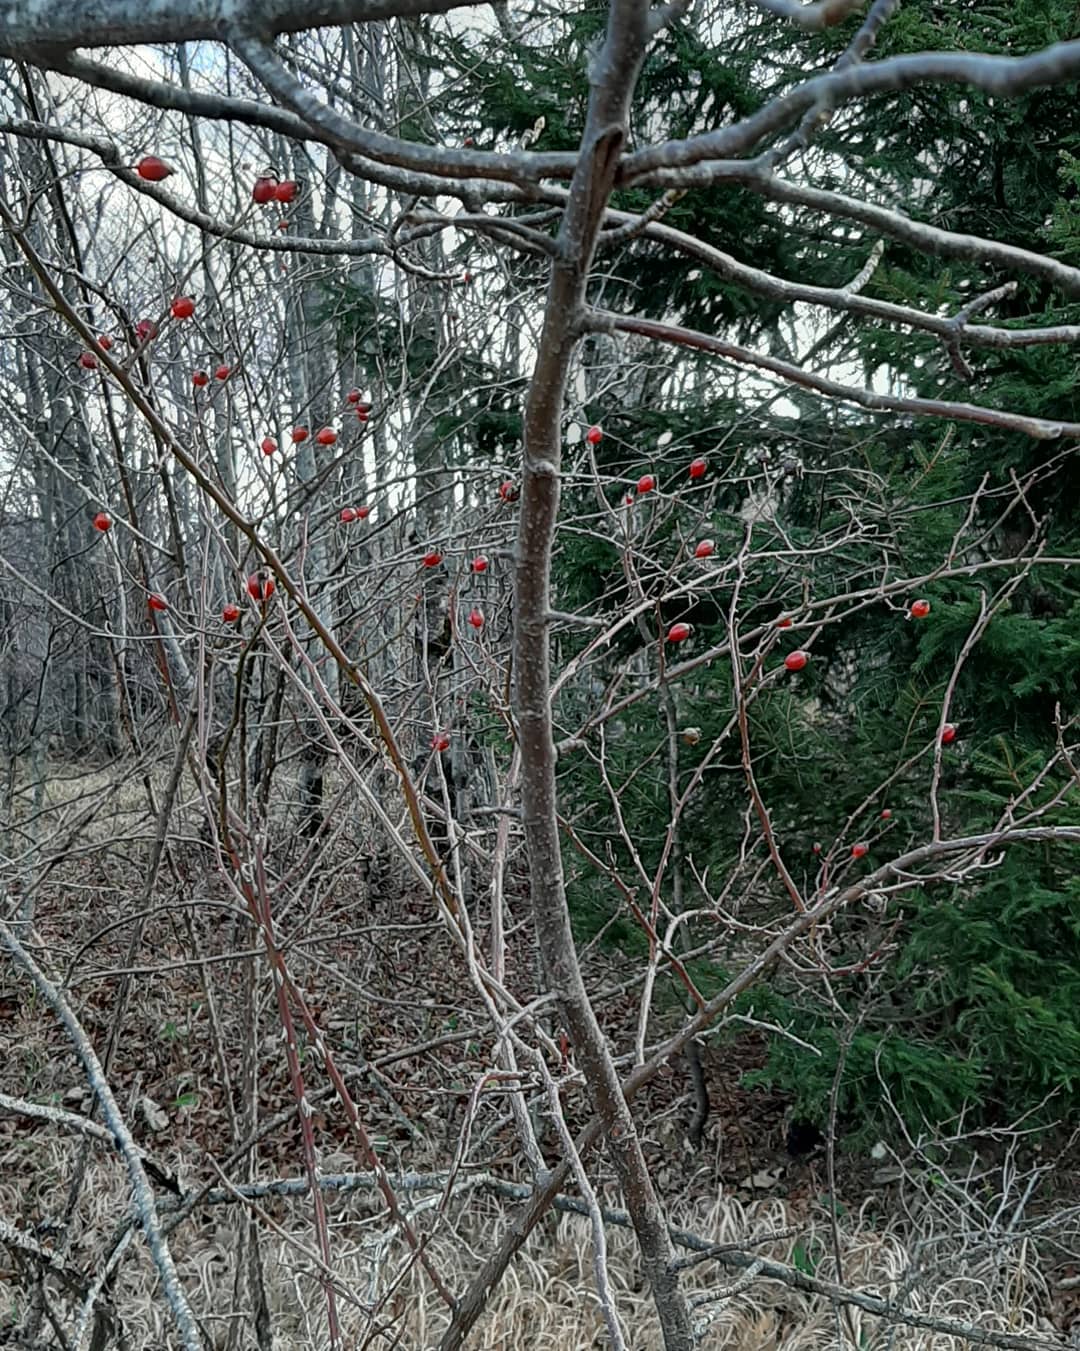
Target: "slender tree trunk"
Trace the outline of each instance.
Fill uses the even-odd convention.
[[[340,386],[336,375],[338,360],[333,334],[320,312],[320,296],[313,281],[305,275],[290,300],[289,380],[294,402],[312,433],[296,449],[294,461],[297,485],[309,519],[317,514],[321,504],[306,498],[321,470],[318,454],[337,454],[337,448],[322,452],[315,438],[316,429],[334,421],[338,409]],[[327,748],[317,718],[304,718],[298,790],[302,832],[311,836],[321,828]],[[330,582],[330,535],[326,531],[310,529],[307,536],[306,567],[308,594],[319,619],[333,631],[335,625],[333,591]],[[296,209],[297,230],[304,235],[328,236],[332,229],[333,193],[324,203],[321,223],[315,220],[311,193],[302,194]],[[338,692],[337,667],[330,663],[321,672],[331,698],[336,700]]]
[[[630,98],[646,47],[649,5],[643,0],[613,0],[604,45],[594,58],[587,122],[558,240],[559,257],[552,267],[539,352],[526,407],[524,473],[517,549],[514,654],[514,704],[521,747],[523,824],[531,865],[531,896],[535,929],[549,984],[558,1000],[594,1106],[604,1125],[608,1149],[624,1193],[659,1316],[666,1351],[691,1351],[693,1336],[689,1307],[672,1269],[673,1247],[612,1057],[585,989],[573,939],[565,889],[557,814],[556,766],[550,698],[549,610],[552,545],[558,515],[563,406],[571,360],[577,343],[596,238],[628,126]]]

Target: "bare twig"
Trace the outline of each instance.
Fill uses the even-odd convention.
[[[203,1351],[203,1343],[161,1227],[141,1152],[133,1139],[89,1039],[68,1003],[27,952],[9,925],[0,919],[0,939],[17,966],[28,976],[39,993],[63,1025],[80,1059],[113,1138],[127,1168],[134,1203],[151,1255],[160,1277],[163,1292],[187,1351]]]
[[[955,401],[892,396],[844,385],[829,378],[806,371],[792,364],[680,326],[593,310],[585,322],[595,331],[614,331],[634,333],[698,350],[767,372],[789,382],[841,401],[853,403],[873,411],[897,412],[971,422],[1018,432],[1041,440],[1080,436],[1080,424],[1053,421]]]

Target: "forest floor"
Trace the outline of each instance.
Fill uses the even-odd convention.
[[[765,1063],[765,1036],[753,1030],[702,1052],[711,1110],[699,1150],[686,1143],[693,1091],[685,1063],[671,1064],[634,1102],[650,1169],[676,1223],[710,1241],[738,1244],[819,1277],[901,1293],[909,1309],[1080,1346],[1080,1218],[1077,1155],[1051,1162],[1052,1142],[1030,1158],[988,1142],[978,1172],[928,1183],[926,1169],[902,1151],[883,1163],[840,1142],[835,1152],[836,1225],[823,1149],[794,1158],[787,1151],[788,1105],[776,1092],[745,1086],[744,1076]],[[60,857],[36,896],[35,957],[63,989],[107,1068],[110,1087],[140,1146],[184,1189],[238,1182],[303,1176],[301,1136],[267,966],[246,918],[183,820],[152,896],[142,892],[150,822],[119,817],[106,830]],[[511,1216],[512,1206],[472,1179],[526,1180],[504,1096],[498,1085],[475,1091],[493,1062],[491,1035],[467,971],[425,897],[338,836],[318,871],[290,889],[274,921],[289,965],[350,1089],[381,1160],[393,1174],[455,1171],[462,1188],[444,1208],[418,1192],[412,1215],[459,1293]],[[257,1347],[249,1214],[259,1214],[266,1304],[290,1346],[327,1345],[309,1200],[265,1196],[246,1206],[226,1191],[178,1229],[173,1244],[181,1274],[221,1348]],[[71,1193],[84,1147],[62,1127],[0,1108],[0,1219],[60,1252],[76,1287],[97,1269],[129,1206],[128,1182],[110,1146],[90,1144],[82,1185]],[[471,1344],[487,1348],[601,1346],[587,1221],[565,1214],[547,1221],[512,1268]],[[367,1317],[353,1302],[380,1299],[403,1348],[434,1346],[446,1311],[367,1190],[332,1194],[328,1205],[346,1324],[360,1332]],[[885,1325],[856,1309],[838,1318],[828,1301],[760,1279],[714,1305],[717,1318],[703,1346],[957,1348],[964,1342],[942,1333],[892,1330],[888,1341],[873,1341]],[[0,970],[0,1092],[85,1117],[95,1109],[64,1027],[7,962]],[[111,1302],[133,1348],[174,1345],[149,1264],[137,1241],[122,1259]],[[365,1168],[355,1132],[330,1093],[312,1048],[301,1038],[301,1056],[322,1173],[354,1173]],[[636,1351],[660,1345],[628,1235],[613,1230],[609,1260]],[[35,1263],[0,1243],[0,1343],[18,1338],[32,1312]],[[535,989],[536,971],[520,873],[511,877],[507,984],[523,996]],[[632,1046],[638,1002],[631,992],[602,1002],[600,1013],[615,1045]],[[590,987],[613,989],[626,982],[625,958],[592,950]],[[702,1263],[687,1273],[689,1287],[704,1296],[730,1288],[736,1276]],[[274,1124],[236,1167],[225,1163],[255,1121]],[[50,1279],[49,1298],[73,1319],[80,1297]],[[572,1130],[589,1119],[584,1095],[570,1092],[565,1107]],[[559,1155],[553,1128],[539,1115],[539,1140],[551,1159]],[[595,1162],[604,1201],[619,1203],[602,1161]],[[1041,1241],[1016,1239],[1032,1223],[1042,1225]],[[479,904],[475,935],[482,950],[488,938]]]

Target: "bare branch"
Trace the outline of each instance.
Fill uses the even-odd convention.
[[[578,157],[573,154],[483,153],[462,149],[449,149],[412,143],[359,127],[313,95],[293,77],[266,42],[239,27],[229,31],[229,45],[269,92],[307,125],[318,130],[326,143],[374,161],[416,171],[454,177],[483,177],[514,182],[546,177],[568,178],[573,172]]]
[[[755,7],[765,13],[786,19],[805,32],[819,32],[844,21],[863,7],[866,0],[810,0],[809,4],[800,0],[751,0]]]
[[[161,1227],[152,1190],[145,1171],[143,1159],[110,1088],[99,1060],[85,1032],[68,1003],[27,952],[9,925],[0,918],[0,940],[7,949],[16,965],[29,977],[37,991],[63,1025],[83,1065],[89,1083],[99,1102],[113,1139],[127,1167],[134,1204],[166,1297],[187,1351],[203,1351],[203,1343]]]
[[[88,1118],[51,1105],[31,1102],[0,1093],[0,1111],[33,1119],[45,1121],[99,1141],[114,1148],[116,1143],[112,1133],[106,1128]],[[151,1176],[172,1190],[179,1192],[179,1185],[169,1169],[152,1159],[143,1148],[136,1146],[139,1155]]]
[[[897,397],[844,385],[822,376],[808,372],[790,363],[679,326],[612,314],[604,311],[591,311],[584,323],[594,331],[616,331],[633,333],[685,346],[765,371],[789,382],[841,401],[853,403],[873,411],[897,412],[977,423],[1018,432],[1043,441],[1065,436],[1080,437],[1080,424],[1045,420],[976,405],[945,400]]]
[[[44,14],[38,0],[5,0],[0,6],[0,56],[31,60],[43,48],[102,47],[221,39],[227,26],[246,22],[268,35],[298,32],[312,28],[381,20],[479,7],[479,0],[315,0],[315,4],[302,0],[113,0],[106,6],[74,2],[48,6]]]
[[[667,3],[660,4],[649,14],[648,33],[651,39],[686,15],[690,9],[693,0],[667,0]]]
[[[600,247],[609,247],[622,244],[644,233],[648,226],[661,220],[666,213],[685,195],[684,191],[671,189],[664,192],[639,216],[630,218],[625,224],[606,228],[598,242]],[[617,213],[610,212],[611,217]]]
[[[652,187],[698,187],[733,181],[768,199],[788,205],[801,206],[832,216],[858,221],[875,232],[936,256],[961,258],[1005,271],[1018,271],[1043,278],[1069,296],[1080,297],[1080,270],[1050,257],[981,236],[954,232],[914,220],[896,210],[874,205],[844,194],[798,184],[782,179],[755,165],[737,161],[698,165],[687,169],[658,169],[639,180]],[[653,226],[647,233],[670,229],[664,226]]]
[[[859,29],[845,50],[833,65],[832,70],[841,70],[862,60],[874,45],[881,29],[899,6],[901,0],[875,0]],[[832,120],[832,109],[815,106],[805,112],[796,129],[785,142],[779,144],[760,158],[764,167],[774,169],[791,158],[794,154],[807,148],[816,134]]]
[[[846,50],[836,63],[834,69],[842,69],[851,64],[862,60],[875,44],[880,30],[900,6],[901,0],[873,0],[869,12]]]
[[[749,291],[776,301],[813,304],[835,311],[930,333],[946,344],[959,341],[978,347],[1005,348],[1080,342],[1080,325],[1062,325],[1043,328],[1006,328],[968,323],[969,317],[1007,293],[1004,287],[994,289],[950,318],[859,294],[870,278],[854,279],[843,287],[830,288],[789,281],[753,267],[687,233],[659,223],[649,223],[642,228],[644,237],[665,243],[702,262],[713,271]],[[606,220],[623,221],[630,234],[637,233],[632,228],[640,218],[609,209]],[[606,245],[619,231],[602,234],[601,244]],[[879,260],[881,255],[872,250],[866,266]]]
[[[534,1063],[543,1081],[551,1115],[561,1144],[563,1156],[569,1163],[590,1220],[594,1252],[594,1271],[598,1297],[610,1338],[613,1351],[626,1351],[626,1345],[608,1276],[606,1235],[602,1210],[574,1142],[563,1113],[558,1088],[541,1055],[537,1053],[534,1057]]]
[[[635,182],[652,170],[677,168],[744,155],[815,107],[832,108],[859,98],[901,91],[927,83],[967,85],[998,97],[1014,97],[1033,89],[1068,83],[1080,78],[1080,40],[1058,43],[1025,57],[931,52],[900,56],[869,64],[854,64],[811,79],[740,122],[704,135],[652,146],[627,156],[620,167],[619,185]]]
[[[751,172],[744,177],[738,171],[733,176],[749,189],[774,201],[810,208],[829,215],[855,220],[881,234],[911,245],[921,251],[938,256],[962,258],[1008,271],[1018,271],[1043,278],[1069,296],[1080,297],[1080,269],[1043,255],[995,240],[974,235],[957,233],[914,220],[896,211],[838,193],[792,183],[772,176]]]
[[[431,212],[413,210],[401,219],[401,224],[419,227],[415,233],[447,229],[468,229],[533,255],[552,258],[557,252],[553,239],[522,220],[512,218],[465,212],[452,216]],[[537,220],[552,220],[560,214],[557,209],[550,209],[536,215]]]

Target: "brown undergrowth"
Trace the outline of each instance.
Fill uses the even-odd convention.
[[[110,794],[110,830],[87,826],[66,856],[53,858],[36,903],[35,957],[65,991],[101,1058],[116,1030],[108,1081],[142,1148],[184,1190],[218,1187],[170,1236],[177,1266],[210,1345],[225,1351],[259,1348],[258,1287],[250,1277],[257,1256],[275,1348],[329,1345],[310,1198],[230,1195],[229,1185],[304,1177],[299,1132],[267,967],[255,931],[224,885],[200,832],[197,794],[186,793],[172,823],[166,865],[147,905],[138,900],[152,818],[130,783]],[[364,844],[366,822],[342,811],[312,870],[294,838],[269,850],[279,904],[274,920],[292,972],[333,1051],[386,1168],[396,1175],[454,1174],[450,1190],[399,1188],[403,1205],[449,1288],[461,1292],[512,1219],[514,1204],[483,1181],[525,1181],[504,1090],[475,1091],[493,1060],[492,1039],[464,964],[433,915],[430,900]],[[732,1054],[705,1056],[712,1115],[700,1152],[685,1145],[690,1086],[681,1064],[669,1067],[634,1104],[649,1159],[675,1224],[709,1242],[735,1245],[813,1276],[896,1298],[908,1309],[986,1328],[1060,1339],[1069,1329],[1060,1283],[1079,1222],[1063,1200],[1036,1236],[1019,1240],[1003,1211],[996,1229],[980,1220],[994,1205],[958,1178],[952,1229],[918,1169],[901,1167],[886,1184],[862,1161],[839,1154],[835,1230],[821,1160],[794,1163],[783,1154],[784,1103],[739,1081],[764,1050],[754,1033]],[[88,1289],[131,1218],[128,1178],[108,1142],[84,1140],[64,1126],[0,1109],[0,1219],[56,1256],[64,1271],[40,1279],[40,1262],[16,1243],[0,1243],[0,1340],[16,1346],[35,1323],[39,1346],[90,1345],[92,1322],[78,1322]],[[370,1187],[327,1192],[335,1287],[347,1346],[434,1347],[449,1314]],[[879,1347],[908,1351],[961,1351],[962,1338],[888,1323],[859,1310],[706,1261],[689,1267],[684,1278],[710,1324],[700,1345],[709,1349]],[[499,1285],[471,1344],[482,1348],[587,1348],[607,1344],[596,1299],[589,1223],[566,1213],[549,1216]],[[4,1094],[99,1121],[82,1069],[53,1013],[11,967],[0,970],[0,1043]],[[117,1344],[140,1350],[174,1346],[174,1331],[141,1236],[132,1234],[100,1299]],[[610,1228],[609,1272],[629,1346],[644,1351],[660,1346],[651,1300],[640,1276],[631,1233]],[[364,1164],[310,1047],[300,1045],[323,1174],[356,1174]],[[512,860],[507,984],[524,999],[537,989],[520,860]],[[618,1044],[630,1044],[634,997],[605,1002],[606,1029]],[[616,986],[626,973],[615,958],[593,954],[596,988]],[[605,1204],[619,1205],[602,1157],[590,1162]],[[571,1088],[565,1105],[572,1128],[585,1124],[588,1104]],[[535,1117],[539,1140],[554,1159],[558,1143],[542,1113]],[[54,823],[73,811],[71,793],[51,794]],[[476,896],[477,943],[486,945],[485,897]],[[177,1199],[160,1184],[155,1191],[166,1218]]]

